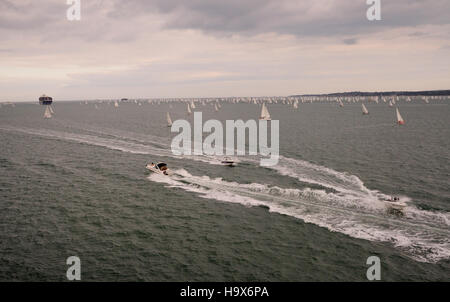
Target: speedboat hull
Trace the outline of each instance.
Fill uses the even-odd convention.
[[[231,167],[236,166],[236,163],[233,161],[221,161],[221,164],[226,166],[230,166]]]
[[[159,174],[165,175],[169,175],[170,173],[169,169],[167,169],[163,171],[159,169],[154,165],[150,164],[148,164],[146,165],[146,169],[147,169],[152,172]]]

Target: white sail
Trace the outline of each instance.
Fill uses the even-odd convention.
[[[363,103],[362,106],[362,112],[364,115],[368,115],[369,113],[367,109]]]
[[[399,110],[398,109],[397,107],[396,109],[397,122],[400,126],[401,125],[405,124],[405,122],[400,114]]]
[[[195,102],[191,101],[191,108],[194,109],[196,108],[194,103]]]
[[[392,107],[393,107],[393,105],[392,101],[389,101],[389,106]]]
[[[260,119],[263,120],[271,120],[271,117],[269,112],[266,106],[265,107],[265,103],[263,103],[262,106]]]
[[[44,115],[44,118],[49,119],[53,116],[52,115],[49,108],[51,107],[47,106],[46,107]]]
[[[215,104],[214,108],[216,112],[219,110],[217,104]]]
[[[339,100],[339,106],[342,107],[344,106],[341,100]]]
[[[117,101],[115,101],[114,105],[116,108],[120,106],[119,105]]]
[[[192,113],[191,108],[189,104],[187,104],[187,113],[190,115]]]
[[[168,126],[169,127],[173,126],[172,125],[172,120],[168,111],[166,114]]]

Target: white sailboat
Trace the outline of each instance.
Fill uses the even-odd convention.
[[[114,107],[118,108],[116,107],[119,107],[119,105],[117,101],[115,101],[114,106]]]
[[[187,104],[187,114],[190,115],[192,113],[191,108],[189,104]]]
[[[341,100],[339,100],[339,106],[342,107],[344,106]]]
[[[264,102],[262,105],[261,111],[261,115],[259,119],[262,120],[271,120],[271,117],[269,112]]]
[[[398,125],[404,125],[405,123],[405,122],[400,114],[399,110],[397,109],[399,108],[396,108],[396,112],[397,120]]]
[[[214,108],[217,113],[219,109],[218,110],[217,104],[215,104]]]
[[[362,105],[362,114],[364,115],[368,115],[369,113],[365,105],[364,104],[360,104]]]
[[[51,110],[50,112],[50,107],[48,106],[47,105],[44,113],[44,118],[49,119],[52,117]]]
[[[167,126],[170,127],[172,126],[172,120],[168,111],[166,115],[167,119]]]

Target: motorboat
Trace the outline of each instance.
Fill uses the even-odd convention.
[[[406,203],[401,201],[399,197],[394,197],[394,196],[387,199],[383,200],[387,209],[388,214],[391,214],[399,216],[403,216],[404,214],[404,208],[406,207]]]
[[[149,170],[155,173],[166,175],[169,175],[169,170],[167,164],[163,163],[150,163],[152,164],[147,164],[146,167]]]
[[[225,158],[221,160],[221,164],[227,166],[233,167],[236,166],[237,162],[234,160],[230,158],[226,157]]]

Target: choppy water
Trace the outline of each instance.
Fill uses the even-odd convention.
[[[450,145],[450,108],[447,101],[436,101],[429,104],[414,101],[398,104],[407,125],[396,127],[394,110],[383,103],[366,105],[371,115],[363,117],[359,104],[347,104],[342,108],[330,103],[300,104],[298,111],[287,105],[268,104],[272,118],[280,120],[280,163],[274,167],[260,167],[256,158],[241,158],[241,163],[233,168],[218,166],[218,158],[205,156],[187,157],[174,156],[170,151],[171,133],[165,122],[165,112],[170,111],[173,119],[186,118],[186,104],[174,103],[170,110],[168,105],[123,103],[118,109],[105,103],[96,105],[73,102],[55,104],[56,115],[50,120],[43,119],[43,107],[27,104],[0,107],[0,280],[65,280],[66,258],[75,254],[82,259],[82,280],[123,281],[316,281],[366,280],[366,258],[375,254],[382,259],[382,280],[449,280],[450,258]],[[218,113],[210,105],[197,107],[204,119],[257,119],[260,110],[258,105],[224,103]],[[388,213],[383,199],[393,194],[400,195],[408,204],[402,217]],[[165,161],[173,171],[172,177],[150,174],[144,167],[149,161]]]

